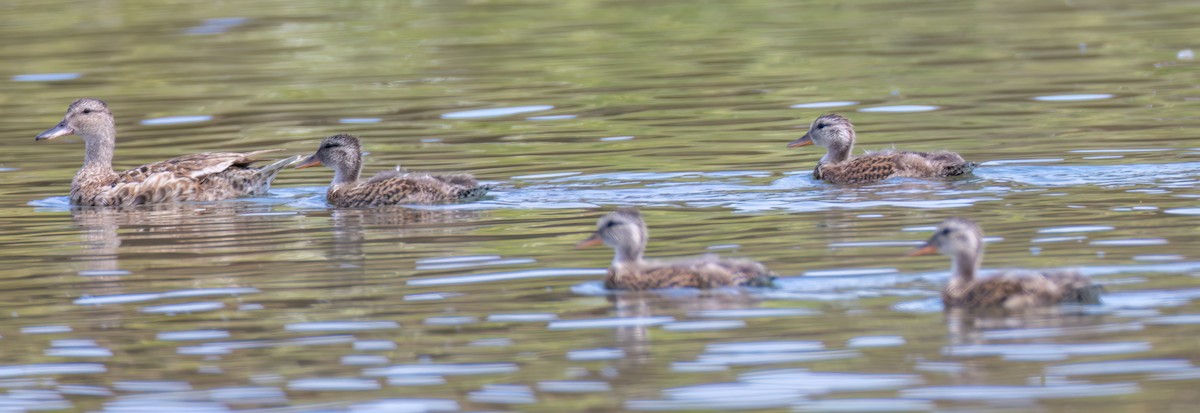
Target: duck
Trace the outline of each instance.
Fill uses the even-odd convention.
[[[36,136],[35,141],[49,140],[68,135],[79,135],[85,143],[85,156],[83,165],[73,179],[70,194],[70,203],[79,206],[123,206],[193,201],[198,202],[215,201],[249,195],[265,194],[278,173],[287,166],[298,160],[298,156],[279,160],[259,168],[251,167],[263,154],[279,151],[274,149],[245,152],[215,152],[186,155],[159,162],[147,164],[122,172],[116,172],[112,165],[116,141],[115,119],[106,102],[93,98],[82,98],[72,102],[60,123]]]
[[[849,119],[837,114],[828,114],[819,117],[810,124],[807,133],[787,145],[788,149],[816,144],[827,149],[827,153],[820,159],[814,170],[814,178],[835,184],[866,184],[882,181],[892,177],[933,178],[960,176],[971,173],[978,164],[964,160],[959,154],[947,151],[921,152],[902,151],[891,149],[867,153],[854,159],[851,154],[857,136]]]
[[[609,213],[598,220],[595,232],[588,238],[576,244],[576,248],[584,248],[604,244],[614,249],[615,254],[604,281],[605,287],[611,290],[651,290],[681,287],[703,289],[743,286],[756,287],[770,287],[777,276],[762,264],[751,260],[722,258],[714,254],[674,261],[647,260],[642,257],[649,238],[647,227],[640,212],[634,208],[624,207]]]
[[[983,234],[979,225],[970,219],[951,217],[940,223],[935,232],[924,244],[909,252],[908,257],[939,253],[950,257],[952,261],[952,277],[941,293],[945,309],[962,308],[972,311],[1016,311],[1065,303],[1098,304],[1103,287],[1095,284],[1075,270],[1006,270],[980,277],[984,247]]]
[[[326,194],[327,201],[333,206],[343,208],[357,208],[412,204],[431,204],[472,201],[483,197],[492,187],[480,184],[472,175],[459,173],[447,174],[412,173],[397,170],[380,172],[368,180],[360,181],[362,165],[362,152],[359,138],[349,134],[338,134],[323,139],[315,153],[296,164],[295,168],[300,169],[322,165],[327,166],[334,170],[334,176]]]

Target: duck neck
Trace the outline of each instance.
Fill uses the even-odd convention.
[[[104,176],[110,175],[115,173],[112,168],[112,163],[115,147],[115,128],[107,128],[94,135],[86,135],[82,137],[85,143],[85,157],[83,166],[77,176],[77,180],[82,177],[99,175]]]
[[[355,184],[358,180],[361,173],[361,155],[349,162],[338,165],[335,169],[335,174],[332,182],[332,186],[335,187]]]
[[[983,251],[957,251],[953,257],[952,272],[953,277],[957,280],[964,283],[972,281],[979,272],[981,267],[982,257]]]
[[[637,264],[643,262],[644,247],[640,245],[630,244],[616,246],[612,266],[617,267],[622,265]]]
[[[821,158],[820,163],[825,164],[832,164],[842,162],[850,158],[854,143],[854,136],[852,131],[850,133],[849,139],[832,142],[828,147],[827,153]]]

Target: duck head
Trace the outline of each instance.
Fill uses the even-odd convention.
[[[353,135],[345,134],[339,134],[323,139],[316,152],[296,165],[296,170],[321,165],[326,165],[335,171],[334,184],[356,181],[361,170],[361,149],[359,139]]]
[[[819,117],[811,123],[806,134],[786,146],[792,148],[815,145],[828,149],[826,155],[821,159],[821,163],[833,163],[840,162],[848,158],[855,142],[855,133],[854,128],[849,119],[837,114],[827,114]]]
[[[953,262],[953,272],[955,276],[970,280],[980,269],[984,247],[983,235],[980,227],[974,222],[968,219],[953,217],[945,220],[938,226],[934,234],[921,246],[909,252],[907,256],[917,256],[938,253],[951,257]]]
[[[614,265],[625,262],[636,262],[641,260],[648,240],[648,231],[639,211],[633,208],[621,208],[602,217],[597,223],[596,231],[588,238],[576,244],[576,248],[584,248],[602,244],[607,245],[615,250]]]
[[[98,138],[113,137],[115,126],[114,118],[107,105],[104,101],[92,98],[82,98],[73,102],[68,108],[63,120],[55,126],[36,136],[34,140],[48,140],[63,136],[75,134],[81,136],[86,142]]]

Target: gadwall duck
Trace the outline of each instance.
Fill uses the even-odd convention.
[[[971,310],[1018,310],[1061,303],[1097,304],[1103,288],[1075,271],[1067,270],[1006,270],[983,277],[978,277],[981,268],[984,245],[982,230],[974,221],[961,218],[948,218],[938,226],[934,235],[923,245],[909,252],[909,256],[927,255],[937,252],[952,258],[952,276],[942,295],[946,308],[962,307]]]
[[[958,154],[946,151],[923,152],[898,151],[893,149],[867,153],[857,158],[850,158],[856,137],[854,128],[848,118],[835,114],[827,114],[819,117],[812,122],[806,134],[786,146],[790,148],[815,145],[827,148],[827,152],[819,161],[814,171],[814,177],[835,184],[863,184],[877,182],[893,177],[930,178],[957,176],[968,174],[976,167],[976,163],[966,161]]]
[[[396,171],[382,171],[364,183],[359,181],[362,165],[362,155],[359,138],[348,134],[339,134],[324,139],[315,153],[295,166],[300,169],[324,164],[336,172],[327,191],[327,201],[335,207],[374,207],[387,205],[428,204],[476,200],[485,195],[491,187],[479,184],[470,174],[443,174],[411,173]]]
[[[643,256],[648,240],[648,231],[639,211],[632,208],[621,208],[602,217],[598,222],[596,231],[592,236],[578,243],[576,248],[585,248],[603,243],[615,249],[615,255],[605,280],[605,286],[610,289],[629,290],[646,290],[679,287],[687,287],[704,289],[733,286],[747,286],[764,287],[772,285],[775,275],[758,262],[742,259],[727,259],[711,254],[689,259],[670,261],[644,260]]]
[[[86,153],[83,166],[74,177],[70,193],[70,202],[75,205],[90,206],[119,206],[190,201],[214,201],[248,195],[265,194],[278,172],[298,159],[298,157],[281,160],[260,168],[250,168],[259,155],[278,150],[264,150],[245,153],[202,153],[182,156],[164,161],[148,164],[120,173],[115,172],[112,166],[116,137],[115,120],[106,103],[100,99],[84,98],[75,101],[68,108],[63,120],[56,126],[38,135],[34,140],[47,140],[74,134],[80,136],[85,143]]]

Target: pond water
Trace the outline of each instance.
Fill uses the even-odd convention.
[[[1200,4],[1187,1],[737,1],[297,1],[282,2],[17,1],[6,4],[0,39],[0,138],[10,146],[0,157],[0,303],[0,411],[345,411],[358,412],[743,410],[790,411],[1191,411],[1200,401],[1200,189],[1200,117],[1196,115]],[[469,205],[337,211],[322,201],[329,169],[284,170],[269,196],[216,203],[116,210],[68,208],[65,197],[84,150],[77,136],[34,144],[33,136],[58,122],[70,101],[85,96],[107,99],[118,120],[118,169],[205,150],[285,149],[288,154],[310,153],[322,137],[345,131],[364,138],[367,173],[394,168],[471,172],[497,187],[486,199]],[[984,318],[942,310],[937,295],[950,267],[945,257],[901,258],[949,215],[974,218],[990,236],[985,268],[1077,267],[1109,290],[1101,306],[1057,308],[1018,317]],[[572,249],[602,214],[618,206],[638,206],[648,218],[653,258],[715,253],[756,258],[784,276],[777,290],[606,294],[600,283],[612,251]],[[835,187],[810,179],[820,148],[785,149],[814,117],[833,110],[851,117],[859,129],[859,148],[951,149],[984,164],[969,178],[949,181],[894,180],[862,187]]]

